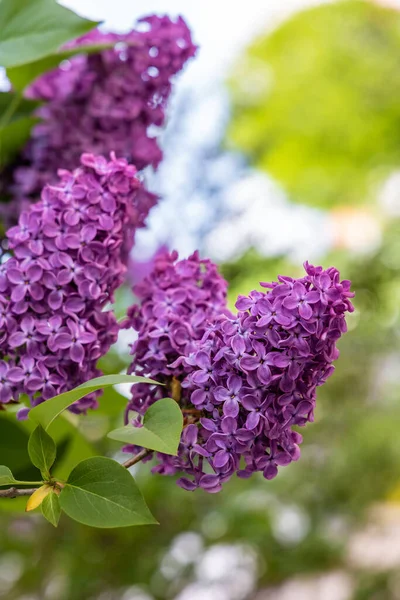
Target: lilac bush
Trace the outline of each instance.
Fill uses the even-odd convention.
[[[200,487],[209,492],[218,492],[223,484],[235,473],[241,477],[248,477],[260,470],[267,479],[275,478],[279,467],[299,459],[302,436],[292,428],[313,421],[317,387],[323,384],[334,370],[332,363],[340,355],[335,343],[346,330],[345,313],[353,310],[349,280],[340,281],[340,273],[333,267],[326,270],[305,263],[305,276],[299,279],[280,276],[277,282],[260,284],[268,291],[253,291],[247,296],[240,296],[236,302],[237,316],[226,311],[225,284],[212,263],[205,261],[206,269],[200,270],[197,254],[186,261],[177,261],[177,254],[160,258],[154,273],[135,290],[142,304],[131,309],[129,322],[138,332],[138,338],[132,347],[133,360],[130,371],[165,382],[171,394],[180,404],[184,417],[184,428],[177,458],[157,453],[158,464],[152,471],[167,475],[184,472],[177,484],[190,491]],[[164,390],[156,386],[149,392],[144,386],[134,386],[126,418],[133,409],[137,414],[131,424],[140,427],[141,417],[149,405],[166,394]],[[202,272],[213,276],[206,286],[200,276]],[[137,452],[139,448],[127,447],[126,452]]]
[[[3,178],[7,192],[13,199],[13,203],[2,207],[3,216],[12,218],[12,211],[17,213],[33,200],[37,200],[45,184],[56,182],[58,168],[74,170],[82,153],[108,156],[112,150],[119,157],[124,157],[140,170],[149,165],[157,167],[163,156],[156,136],[165,121],[166,104],[172,90],[172,79],[195,53],[196,48],[191,39],[190,31],[183,19],[172,20],[167,16],[160,17],[153,15],[140,20],[137,28],[126,34],[103,33],[95,30],[70,43],[69,47],[84,47],[90,44],[113,44],[113,48],[92,54],[76,56],[60,67],[41,76],[28,88],[27,97],[45,102],[37,112],[41,120],[34,128],[31,139],[18,162]]]
[[[30,398],[31,405],[35,405],[98,375],[96,364],[116,340],[119,328],[113,312],[105,309],[113,300],[113,294],[123,281],[126,270],[127,256],[133,245],[135,230],[142,225],[156,197],[145,190],[137,176],[135,167],[112,154],[110,160],[90,154],[82,154],[81,166],[73,171],[60,170],[58,183],[44,187],[40,201],[21,214],[18,225],[8,230],[7,235],[13,256],[0,266],[0,312],[1,326],[0,349],[0,403],[16,400],[22,392]],[[90,395],[73,407],[79,413],[96,406],[96,396]],[[20,416],[25,416],[27,410],[23,409]]]

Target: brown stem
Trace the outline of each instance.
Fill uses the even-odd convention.
[[[5,490],[0,490],[0,498],[15,498],[23,496],[30,496],[39,488],[20,489],[13,487],[10,488]]]
[[[147,449],[143,449],[136,455],[122,464],[123,467],[127,468],[127,469],[136,464],[142,460],[152,452],[152,451]]]

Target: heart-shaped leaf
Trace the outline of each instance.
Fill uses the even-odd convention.
[[[53,491],[44,498],[41,504],[41,508],[43,516],[55,527],[57,528],[61,513],[61,509],[59,499],[57,493]]]
[[[29,63],[37,60],[56,52],[64,43],[85,33],[98,24],[83,18],[52,0],[0,0],[0,64],[6,68]]]
[[[183,416],[181,411],[177,402],[170,398],[164,398],[151,405],[145,414],[142,427],[135,427],[130,425],[114,430],[108,434],[108,438],[129,444],[134,444],[145,448],[176,456],[183,426]]]
[[[111,459],[103,457],[95,457],[84,460],[73,469],[60,495],[60,504],[63,511],[71,518],[86,525],[101,528],[109,528],[158,523],[151,514],[134,480],[130,474],[122,465]]]
[[[41,425],[38,425],[29,438],[28,447],[29,455],[33,464],[43,473],[47,475],[49,474],[50,470],[53,465],[56,458],[56,444],[50,435],[45,431]]]
[[[109,375],[92,379],[69,391],[54,397],[40,404],[29,412],[29,418],[40,423],[46,430],[58,415],[75,402],[92,392],[106,387],[123,383],[145,383],[161,385],[153,380],[138,376],[124,375]]]

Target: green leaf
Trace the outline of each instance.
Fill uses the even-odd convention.
[[[14,476],[9,468],[3,465],[0,465],[0,486],[11,485],[38,485],[42,482],[34,481],[25,481],[17,480]]]
[[[114,387],[110,386],[107,388],[105,388],[99,406],[96,410],[96,416],[100,415],[105,416],[114,421],[118,418],[118,422],[116,424],[120,424],[125,409],[127,404],[127,398],[119,393]]]
[[[56,492],[52,492],[44,498],[41,504],[41,510],[44,517],[55,527],[57,528],[61,513],[61,508],[59,498]]]
[[[37,425],[33,420],[17,421],[15,413],[8,410],[0,412],[0,464],[7,465],[11,470],[18,483],[13,485],[22,485],[26,486],[41,485],[40,472],[32,465],[28,452],[28,445],[29,437]],[[78,416],[69,412],[54,421],[48,431],[57,444],[57,458],[52,468],[52,475],[58,480],[66,480],[73,467],[82,460],[97,454],[93,446],[76,426],[80,420]],[[26,498],[15,498],[11,503],[9,499],[0,498],[0,517],[2,512],[22,514],[25,510]]]
[[[88,45],[84,45],[68,50],[62,50],[38,60],[30,63],[21,65],[7,69],[7,76],[11,83],[15,91],[22,91],[33,81],[42,74],[59,66],[62,61],[67,60],[79,54],[91,54],[99,52],[106,49],[113,48],[115,43],[110,44]]]
[[[29,138],[32,126],[39,120],[32,114],[40,103],[20,98],[17,94],[4,92],[0,94],[0,167],[11,162],[25,144]]]
[[[84,19],[68,9],[59,5],[53,0],[0,0],[0,64],[7,68],[32,62],[54,53],[66,42],[85,33],[95,27],[98,23]]]
[[[0,92],[0,124],[2,121],[2,116],[12,109],[11,120],[17,120],[24,117],[30,116],[33,112],[40,104],[40,102],[26,99],[13,92]]]
[[[45,431],[43,427],[39,424],[30,436],[28,444],[28,450],[32,463],[43,473],[47,475],[49,474],[50,470],[53,465],[56,458],[56,444],[50,435]]]
[[[134,480],[130,474],[123,466],[111,459],[103,457],[95,457],[84,460],[73,469],[60,495],[60,504],[63,511],[71,518],[86,525],[101,528],[108,528],[157,523],[151,514]]]
[[[92,392],[106,387],[123,383],[148,383],[150,384],[163,385],[150,379],[138,376],[122,375],[109,375],[92,379],[69,391],[47,400],[31,410],[28,417],[33,420],[41,424],[46,430],[58,415],[75,402]]]
[[[40,473],[33,465],[28,453],[28,445],[29,437],[37,425],[33,420],[17,421],[14,413],[7,411],[0,411],[0,463],[8,466],[17,481],[31,481],[40,479]],[[66,479],[71,470],[79,461],[97,454],[93,446],[76,426],[79,421],[79,417],[68,413],[65,418],[60,418],[53,422],[48,432],[55,441],[57,446],[57,458],[52,468],[52,473],[56,478]],[[0,511],[3,504],[12,505],[19,501],[17,499],[12,504],[6,500],[0,500]]]
[[[11,471],[8,467],[1,465],[0,468],[0,486],[17,484],[17,482],[13,475]]]
[[[183,416],[178,403],[169,397],[159,400],[149,407],[144,417],[142,427],[134,427],[130,425],[114,430],[108,434],[108,438],[129,444],[134,444],[145,448],[176,456],[183,426]]]

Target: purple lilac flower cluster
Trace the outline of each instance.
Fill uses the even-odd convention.
[[[21,214],[18,225],[10,229],[7,234],[13,256],[0,267],[0,403],[16,400],[21,393],[27,394],[33,406],[100,374],[94,365],[116,340],[119,328],[113,313],[104,309],[107,304],[113,301],[113,294],[124,278],[127,251],[132,247],[136,227],[140,226],[156,198],[144,189],[136,174],[136,169],[124,159],[116,159],[112,153],[110,161],[90,154],[82,154],[80,167],[74,171],[60,170],[58,184],[45,186],[40,201]],[[96,406],[95,396],[91,394],[74,407],[77,413]]]
[[[30,98],[46,102],[37,112],[42,121],[34,128],[32,138],[25,149],[20,165],[13,171],[13,181],[7,190],[20,206],[37,199],[43,186],[56,180],[58,167],[74,170],[79,163],[80,154],[87,152],[107,156],[112,150],[119,157],[124,157],[140,170],[149,165],[156,167],[162,159],[162,152],[154,135],[164,123],[166,104],[171,92],[173,76],[181,70],[188,59],[195,54],[196,48],[192,42],[190,32],[182,17],[175,21],[166,16],[150,16],[141,20],[137,29],[125,35],[102,33],[96,30],[74,41],[70,46],[84,46],[90,44],[113,44],[112,48],[93,54],[74,57],[68,63],[40,77],[28,90],[27,94]]]
[[[184,365],[170,366],[176,360],[193,352],[209,326],[225,309],[227,284],[218,272],[216,267],[210,260],[200,260],[197,252],[187,259],[178,261],[178,253],[163,251],[156,255],[153,272],[132,290],[140,300],[141,304],[132,306],[128,311],[128,318],[124,324],[126,328],[134,327],[140,334],[132,347],[133,360],[128,373],[143,374],[168,385],[171,394],[175,394],[175,388],[184,377],[187,369]],[[132,396],[127,410],[143,414],[154,401],[165,396],[165,388],[136,383],[132,388]]]
[[[156,316],[148,313],[147,302],[137,309],[139,317],[132,324],[138,325],[150,316],[158,334],[153,339],[151,354],[158,355],[158,371],[175,376],[181,383],[180,400],[185,424],[177,457],[156,454],[159,462],[153,471],[168,475],[183,471],[185,475],[177,483],[188,491],[200,487],[209,492],[219,492],[223,483],[236,473],[241,477],[248,477],[260,470],[266,479],[272,479],[277,475],[278,467],[299,459],[302,436],[291,428],[313,421],[317,387],[323,384],[334,370],[332,363],[340,355],[335,343],[346,330],[345,313],[353,311],[349,281],[340,281],[340,273],[333,267],[326,270],[305,263],[306,276],[299,279],[280,276],[277,282],[260,284],[269,291],[253,291],[247,296],[239,296],[236,305],[239,313],[235,317],[214,307],[215,318],[210,320],[201,339],[193,344],[177,345],[175,329],[162,327],[164,320],[177,305],[159,306]],[[170,364],[170,356],[163,352],[164,347],[175,347],[182,355]],[[174,321],[176,329],[189,319],[186,314],[183,320],[178,315]],[[133,351],[142,345],[142,327],[136,327],[140,334]],[[128,407],[142,413],[140,403],[136,401]],[[196,319],[197,306],[193,306],[192,318]],[[174,282],[180,276],[176,271]]]

